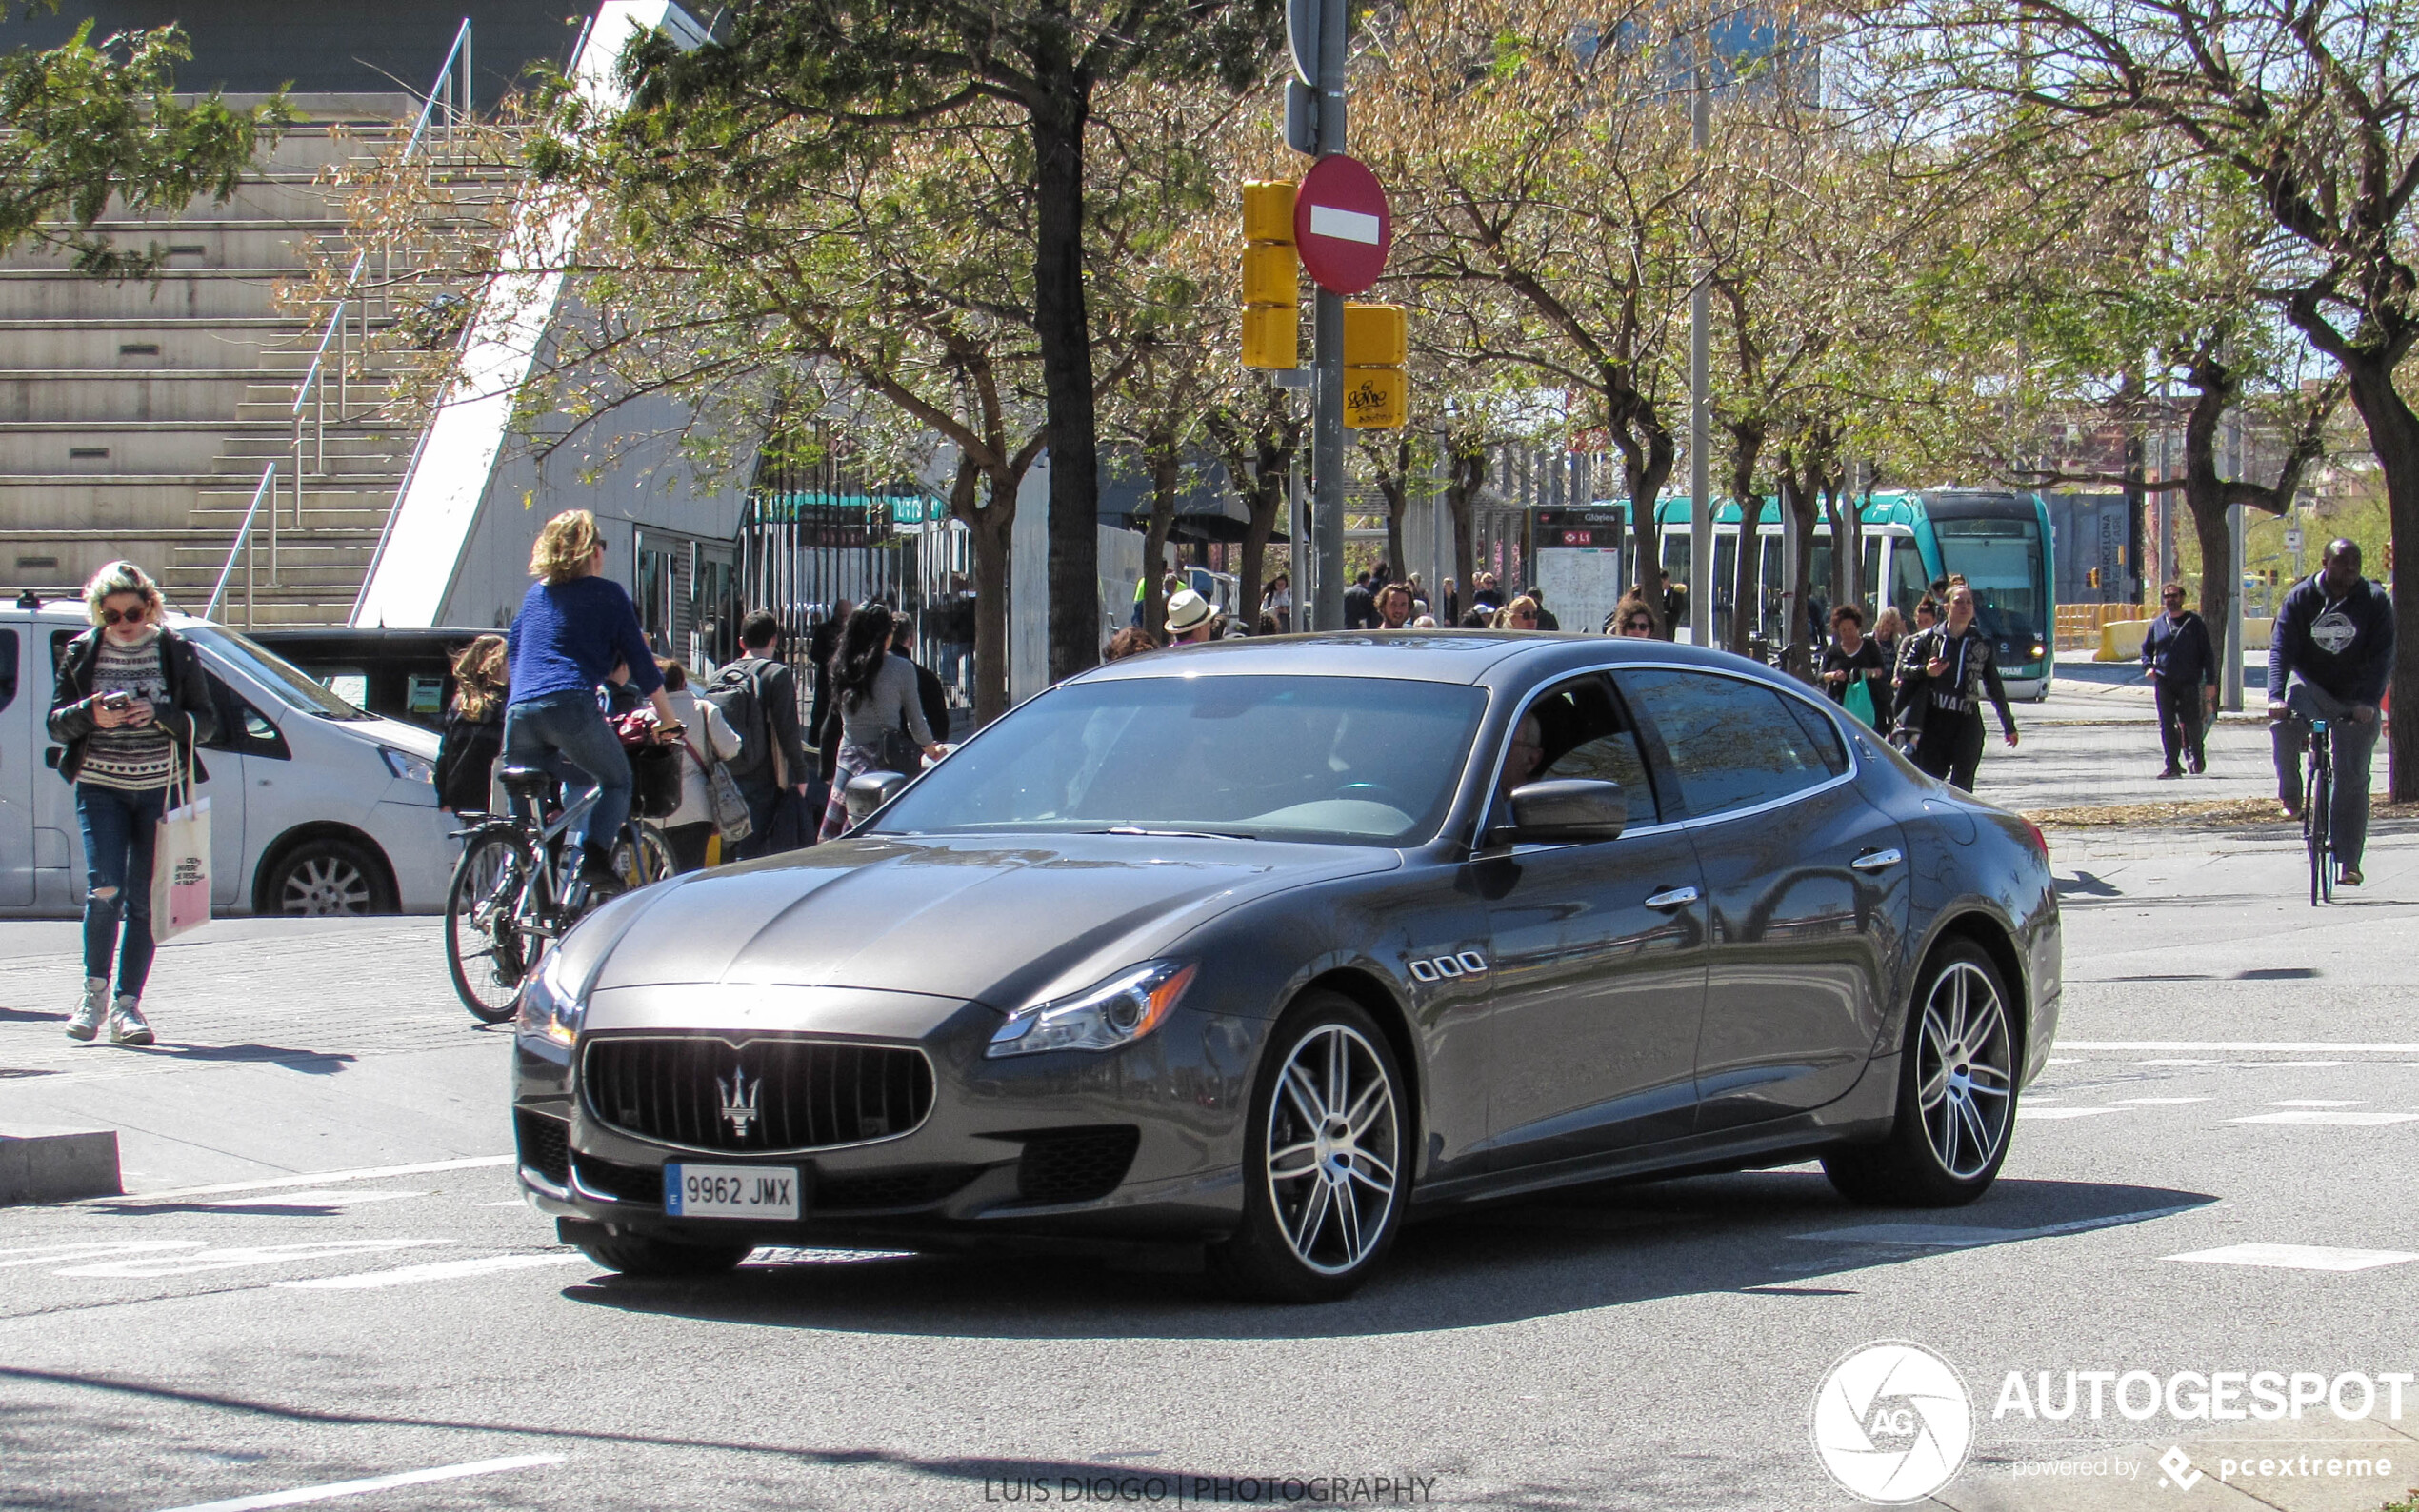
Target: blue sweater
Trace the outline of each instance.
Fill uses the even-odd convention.
[[[587,576],[557,584],[532,584],[507,635],[511,705],[568,691],[590,694],[608,678],[617,663],[628,665],[630,687],[645,696],[662,686],[662,678],[628,594],[616,582],[598,576]]]
[[[2317,574],[2289,590],[2274,620],[2269,666],[2268,696],[2272,702],[2283,699],[2288,674],[2294,673],[2338,698],[2370,706],[2378,705],[2386,689],[2395,654],[2393,607],[2383,589],[2362,578],[2343,599],[2329,603]]]

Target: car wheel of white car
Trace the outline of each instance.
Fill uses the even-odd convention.
[[[1409,1197],[1409,1117],[1404,1080],[1386,1038],[1363,1008],[1339,993],[1307,993],[1276,1028],[1251,1098],[1245,1162],[1246,1204],[1243,1224],[1212,1256],[1228,1282],[1245,1296],[1270,1302],[1308,1303],[1339,1299],[1356,1289],[1389,1249]]]
[[[395,911],[380,865],[363,846],[342,838],[328,837],[305,841],[281,856],[265,880],[262,889],[268,911],[293,916],[362,915]]]

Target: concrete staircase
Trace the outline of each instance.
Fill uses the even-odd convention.
[[[168,247],[168,266],[156,282],[109,283],[76,275],[64,260],[23,250],[0,262],[0,585],[56,592],[76,587],[105,561],[124,555],[154,572],[174,607],[199,613],[210,600],[266,465],[277,464],[274,571],[265,518],[256,519],[255,593],[248,616],[240,564],[222,619],[234,624],[343,624],[357,594],[427,416],[399,405],[390,379],[417,354],[380,350],[393,312],[370,306],[367,346],[351,319],[342,392],[329,370],[323,423],[314,401],[304,428],[299,480],[292,405],[328,319],[329,307],[290,308],[288,292],[308,275],[307,254],[349,254],[340,174],[389,154],[408,134],[420,102],[399,94],[296,99],[307,123],[284,135],[227,204],[196,203],[176,218],[105,221],[102,228],[121,243]],[[437,154],[431,171],[470,179],[480,173]]]

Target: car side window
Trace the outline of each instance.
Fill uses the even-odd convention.
[[[1572,778],[1612,781],[1624,787],[1634,825],[1656,822],[1655,798],[1635,726],[1605,674],[1595,672],[1569,680],[1549,689],[1530,705],[1528,712],[1538,720],[1542,740],[1539,763],[1531,780]]]
[[[1832,776],[1845,774],[1849,768],[1848,755],[1837,727],[1810,703],[1805,699],[1784,696],[1781,701],[1804,728],[1817,754]]]
[[[1791,701],[1771,688],[1740,678],[1679,669],[1623,669],[1618,683],[1660,738],[1688,815],[1700,818],[1754,807],[1825,783],[1846,766],[1835,730],[1819,742],[1790,707]]]
[[[204,667],[217,719],[217,731],[204,748],[285,760],[290,758],[290,750],[276,726],[231,687],[213,670]]]
[[[21,647],[19,633],[12,629],[0,630],[0,709],[5,709],[14,702],[18,689],[20,678],[19,670]]]

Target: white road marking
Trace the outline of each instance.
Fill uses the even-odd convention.
[[[2138,1097],[2119,1100],[2125,1104],[2153,1105],[2173,1105],[2204,1103],[2213,1100],[2208,1097]]]
[[[2057,1047],[2063,1050],[2094,1051],[2201,1051],[2206,1052],[2419,1054],[2419,1043],[2259,1042],[2111,1041],[2108,1042],[2082,1042],[2061,1041]]]
[[[106,1255],[118,1255],[204,1248],[205,1241],[150,1241],[88,1243],[45,1246],[37,1248],[0,1250],[0,1257],[25,1257],[21,1258],[0,1258],[0,1269],[55,1263],[76,1259],[93,1260]]]
[[[2168,1067],[2194,1067],[2219,1065],[2226,1064],[2218,1061],[2206,1059],[2155,1059],[2129,1063],[2136,1066]]]
[[[2114,1107],[2102,1107],[2024,1106],[2020,1105],[2016,1114],[2018,1121],[2076,1119],[2123,1111]]]
[[[546,1255],[511,1254],[416,1265],[389,1270],[272,1283],[275,1287],[300,1289],[373,1289],[526,1268],[587,1263],[585,1255]]]
[[[2395,1251],[2268,1243],[2248,1243],[2165,1257],[2169,1261],[2336,1272],[2348,1272],[2390,1265],[2419,1259],[2419,1254]]]
[[[451,1243],[448,1239],[339,1241],[274,1246],[237,1246],[211,1248],[168,1258],[124,1260],[61,1269],[53,1274],[70,1277],[154,1278],[285,1263],[331,1256]]]
[[[195,1204],[208,1207],[295,1207],[338,1205],[423,1197],[429,1194],[422,1191],[348,1191],[325,1189],[290,1192],[281,1191],[268,1196],[236,1196],[211,1199]]]
[[[2189,1204],[2022,1228],[2004,1228],[1903,1223],[1887,1223],[1796,1234],[1790,1237],[1807,1241],[1946,1248],[1969,1247],[2090,1231],[2196,1210],[2209,1204]]]
[[[2229,1066],[2246,1068],[2300,1067],[2340,1067],[2353,1063],[2334,1060],[2315,1061],[2248,1061],[2218,1063]]]
[[[2263,1104],[2270,1107],[2292,1108],[2339,1108],[2362,1105],[2362,1100],[2292,1099],[2273,1101]]]
[[[483,1203],[474,1205],[490,1208],[511,1207],[520,1207],[526,1205],[525,1202],[520,1199],[513,1199],[500,1202]]]
[[[1377,216],[1331,206],[1315,204],[1310,208],[1309,229],[1311,234],[1373,246],[1380,243],[1382,224]]]
[[[469,1462],[183,1506],[169,1512],[249,1512],[369,1493],[392,1488],[562,1463],[567,1457],[557,1454],[519,1456]]]
[[[2302,1110],[2242,1117],[2228,1121],[2238,1124],[2310,1124],[2339,1126],[2380,1126],[2419,1121],[2418,1113],[2359,1112]]]
[[[102,1201],[114,1203],[146,1202],[168,1198],[194,1197],[234,1192],[254,1191],[509,1165],[517,1160],[511,1154],[379,1167],[301,1174],[290,1177],[139,1193]]]
[[[2078,1057],[2050,1057],[2045,1062],[2045,1065],[2055,1065],[2082,1064],[2082,1059]]]

